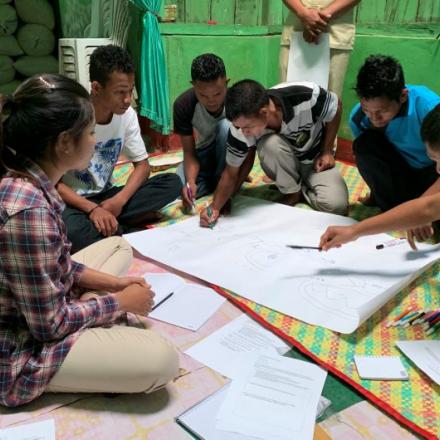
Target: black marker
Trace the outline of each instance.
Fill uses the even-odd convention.
[[[286,247],[293,249],[309,249],[316,250],[320,250],[323,248],[316,246],[311,246],[293,245],[286,245]]]
[[[168,299],[175,293],[173,292],[172,292],[166,296],[160,301],[152,307],[152,311],[157,308],[157,307],[163,303]]]

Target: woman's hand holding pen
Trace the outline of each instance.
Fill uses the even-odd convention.
[[[321,237],[319,247],[323,250],[328,250],[335,247],[341,247],[342,244],[352,241],[356,240],[358,238],[355,233],[352,226],[330,226]]]
[[[143,285],[135,283],[129,285],[121,291],[116,293],[116,295],[119,305],[119,310],[125,312],[129,312],[145,316],[150,313],[154,304],[154,293],[151,289],[151,286],[146,283]]]
[[[206,227],[213,228],[218,219],[220,212],[218,209],[212,207],[212,205],[209,205],[209,206],[202,210],[200,214],[200,226],[202,227]]]

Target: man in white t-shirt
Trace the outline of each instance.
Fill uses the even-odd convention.
[[[178,175],[169,173],[162,174],[149,178],[150,170],[146,148],[141,136],[137,115],[130,105],[134,86],[134,65],[131,57],[125,49],[112,45],[98,47],[90,57],[90,78],[92,86],[92,101],[95,109],[96,127],[96,143],[95,152],[87,169],[66,174],[58,185],[58,190],[66,205],[63,217],[66,224],[68,236],[72,243],[72,252],[76,252],[85,247],[103,238],[143,226],[147,222],[158,218],[160,209],[180,195],[182,185]],[[133,163],[134,169],[124,187],[113,187],[111,180],[114,167],[121,153]]]

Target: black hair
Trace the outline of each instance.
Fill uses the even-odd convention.
[[[11,96],[4,98],[0,108],[0,117],[5,116],[6,120],[2,125],[0,122],[0,176],[7,170],[16,171],[20,174],[24,174],[19,160],[13,160],[21,155],[34,161],[40,158],[53,156],[53,148],[60,134],[65,131],[77,143],[85,128],[94,120],[94,112],[89,94],[83,86],[73,80],[58,74],[45,74],[33,76],[22,83]],[[11,148],[16,154],[11,155]]]
[[[89,77],[91,82],[96,81],[103,85],[105,85],[113,72],[119,72],[127,74],[134,73],[135,69],[133,59],[129,52],[124,48],[114,45],[107,45],[99,47],[94,50],[90,57],[89,72]]]
[[[425,117],[422,123],[421,130],[421,137],[424,143],[429,143],[430,147],[436,150],[440,150],[440,104],[439,104],[431,110]]]
[[[405,87],[405,82],[403,70],[401,64],[394,58],[390,56],[380,55],[370,55],[366,60],[360,69],[357,76],[357,82],[355,88],[357,94],[359,98],[367,99],[386,97],[391,100],[399,101],[403,90]]]
[[[191,75],[192,81],[200,81],[207,82],[216,80],[219,78],[226,78],[226,71],[224,63],[222,59],[216,55],[211,53],[206,53],[196,57],[192,62],[191,69]]]
[[[238,82],[228,89],[225,101],[225,113],[228,120],[232,121],[241,116],[250,117],[258,117],[261,109],[265,106],[269,104],[269,97],[267,91],[259,82],[250,79],[246,79]]]

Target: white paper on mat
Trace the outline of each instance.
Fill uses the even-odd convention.
[[[176,275],[169,273],[147,273],[143,275],[147,283],[151,285],[151,289],[155,294],[154,299],[154,303],[157,304],[165,298],[171,293],[173,293],[180,288],[186,283],[184,279]]]
[[[184,426],[191,432],[195,434],[198,438],[210,440],[255,440],[254,436],[250,437],[242,434],[217,429],[214,421],[219,410],[227,394],[230,384],[230,382],[212,395],[187,410],[182,414],[176,418],[176,421]],[[322,409],[321,414],[327,408],[330,403],[326,398],[321,396],[318,406],[318,413],[321,406]],[[319,414],[315,416],[318,418]]]
[[[407,244],[377,250],[376,245],[389,240],[390,236],[386,234],[365,237],[336,249],[325,252],[309,249],[289,249],[288,244],[317,246],[320,238],[327,226],[334,224],[342,225],[353,224],[354,220],[341,216],[286,206],[281,204],[241,196],[234,199],[233,212],[231,216],[221,218],[213,229],[200,227],[198,216],[164,228],[157,228],[125,235],[128,242],[142,254],[160,262],[234,292],[257,303],[311,324],[319,325],[343,333],[351,333],[362,323],[422,271],[440,257],[440,247],[419,243],[419,251],[412,251]]]
[[[396,344],[398,348],[426,374],[435,382],[440,386],[440,340],[416,340],[412,341],[397,341]]]
[[[253,360],[255,353],[264,353],[273,355],[286,353],[290,348],[286,343],[246,315],[242,315],[222,327],[185,351],[185,353],[207,366],[213,369],[223,375],[233,379],[240,370],[241,366],[246,364]]]
[[[44,421],[33,423],[28,424],[10,428],[0,430],[0,440],[55,440],[55,423],[53,419]]]
[[[145,274],[144,277],[151,285],[153,291],[157,291],[155,298],[156,304],[171,292],[174,294],[167,299],[150,313],[149,317],[191,330],[196,331],[209,319],[226,300],[212,289],[193,283],[187,283],[181,278],[172,274],[162,273],[156,273],[154,274]]]
[[[327,373],[319,367],[310,363],[291,358],[256,355],[253,363],[243,367],[240,375],[231,382],[227,395],[217,415],[216,428],[265,439],[295,439],[312,440],[318,403],[323,388]]]
[[[293,32],[289,53],[287,73],[287,82],[296,81],[307,81],[314,82],[326,90],[328,87],[329,68],[330,58],[329,33],[324,33],[320,36],[318,44],[309,43],[305,41],[302,32]]]

